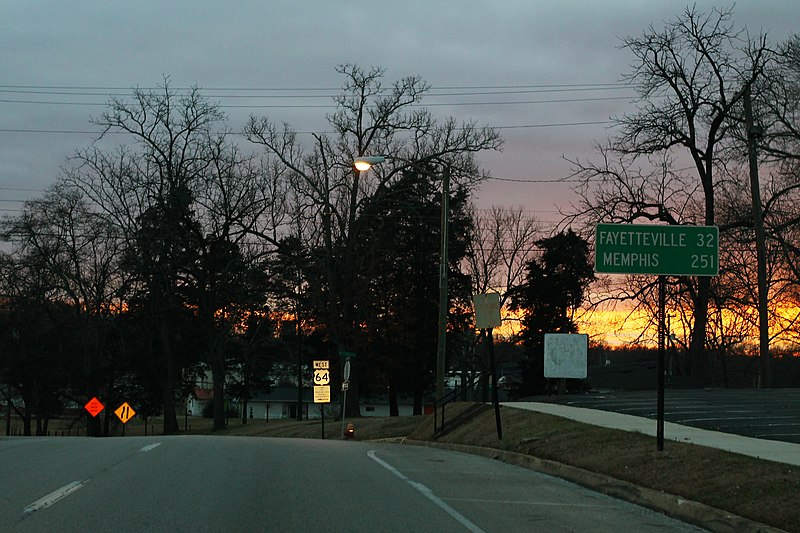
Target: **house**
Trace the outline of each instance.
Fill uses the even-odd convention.
[[[297,415],[297,387],[273,387],[269,393],[257,393],[252,400],[248,400],[248,408],[249,418],[260,419],[295,419]],[[340,410],[340,399],[335,397],[328,404],[314,404],[313,399],[313,392],[311,388],[303,387],[303,419],[321,419],[321,410],[324,406],[326,418],[338,417]],[[388,398],[376,398],[361,401],[361,416],[371,416],[380,417],[389,416],[389,407]],[[404,416],[413,414],[413,400],[401,398],[399,404],[399,415]]]
[[[270,392],[258,392],[247,403],[248,417],[255,419],[297,419],[298,392],[296,387],[277,386],[271,388]],[[312,390],[305,386],[302,390],[302,411],[303,419],[320,418],[321,414],[313,403]],[[241,416],[241,404],[239,408]]]
[[[248,417],[253,419],[268,420],[291,420],[297,418],[297,405],[298,401],[297,388],[290,386],[275,386],[268,392],[258,392],[247,403]],[[302,408],[303,419],[321,419],[323,405],[325,410],[325,418],[331,418],[338,417],[340,410],[340,399],[333,397],[331,403],[323,404],[314,404],[313,399],[313,390],[309,387],[303,387]],[[213,390],[206,387],[195,387],[194,396],[187,401],[187,408],[189,416],[202,416],[204,408],[213,400]],[[378,397],[361,401],[361,416],[389,417],[389,405],[388,398]],[[413,401],[409,398],[400,398],[398,407],[400,416],[410,416],[413,412]],[[242,402],[226,400],[226,405],[237,412],[241,418]]]
[[[291,420],[297,418],[298,391],[294,384],[278,384],[272,386],[269,392],[258,391],[247,403],[247,418],[265,420]],[[321,418],[323,405],[326,419],[338,417],[340,413],[340,398],[337,393],[333,393],[330,404],[315,404],[313,400],[313,390],[311,386],[304,386],[302,394],[302,416],[304,420]],[[197,381],[192,395],[187,401],[186,408],[188,416],[203,416],[203,411],[213,400],[211,372],[205,371]],[[389,405],[388,396],[381,395],[361,399],[361,416],[389,417]],[[409,397],[399,397],[398,402],[399,416],[409,416],[413,414],[413,399]],[[226,408],[235,412],[241,419],[242,401],[226,398]],[[432,406],[426,405],[425,412],[432,413]]]

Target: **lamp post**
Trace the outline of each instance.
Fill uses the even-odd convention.
[[[435,398],[438,403],[444,395],[446,339],[446,327],[448,304],[448,232],[450,184],[450,167],[442,164],[442,189],[440,235],[439,298],[436,369]],[[423,172],[429,173],[426,169],[421,169],[416,163],[389,156],[364,156],[355,159],[354,165],[356,169],[363,172],[368,170],[373,166],[384,162],[388,159],[397,160],[410,167],[422,170]]]

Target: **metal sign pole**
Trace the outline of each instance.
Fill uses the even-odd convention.
[[[12,407],[11,392],[11,384],[9,379],[7,386],[6,406],[7,410],[6,413],[6,435],[9,436],[11,435],[11,411]]]
[[[349,357],[345,359],[343,374],[343,381],[342,388],[343,392],[342,413],[342,419],[341,438],[344,439],[345,437],[346,401],[347,395],[347,391],[349,388],[349,380],[351,368],[351,365]]]
[[[658,311],[658,386],[657,413],[657,449],[660,453],[664,448],[664,416],[665,408],[664,404],[665,386],[665,309],[665,293],[666,277],[662,275],[658,277],[658,298],[659,302]]]
[[[345,418],[346,418],[345,414],[346,400],[347,392],[346,381],[343,385],[343,391],[342,414],[341,438],[344,439],[345,433]]]
[[[492,382],[492,402],[494,406],[496,424],[496,428],[498,439],[502,441],[502,430],[497,385],[496,369],[493,340],[493,328],[486,328],[487,335],[486,336],[489,343],[488,349],[489,351],[490,369]]]

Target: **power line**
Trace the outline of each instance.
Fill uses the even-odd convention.
[[[430,102],[429,99],[458,98],[480,95],[505,97],[510,95],[573,92],[630,90],[630,85],[622,83],[587,83],[582,84],[488,85],[431,87],[427,92],[420,94],[422,101],[407,105],[415,107],[484,106],[505,105],[535,105],[559,103],[579,103],[618,100],[631,100],[635,96],[610,96],[587,98],[561,98],[542,100],[500,100],[465,102],[461,101]],[[90,86],[0,85],[0,93],[26,95],[42,95],[108,97],[131,97],[130,91],[163,91],[164,88],[141,88]],[[250,94],[219,94],[203,95],[204,98],[239,99],[289,99],[296,100],[324,98],[333,99],[342,94],[315,94],[321,91],[342,91],[338,89],[325,87],[289,88],[247,87],[219,87],[204,90],[225,93],[245,92]],[[338,106],[334,103],[329,104],[288,103],[284,104],[218,104],[222,108],[281,109],[332,109]],[[0,103],[30,105],[86,106],[99,107],[107,106],[108,102],[14,99],[4,98]],[[181,97],[180,91],[191,91],[191,88],[170,88],[171,93]],[[386,94],[393,89],[387,88],[374,95]],[[283,94],[262,94],[266,92]]]
[[[77,134],[98,135],[117,134],[122,135],[129,134],[128,132],[114,131],[103,132],[99,130],[55,130],[19,128],[0,128],[0,133],[20,133],[43,134]],[[607,120],[603,121],[570,122],[564,123],[550,123],[536,124],[516,125],[486,126],[497,130],[560,127],[592,125],[613,124],[612,121]],[[322,131],[318,132],[310,131],[298,131],[297,134],[334,134],[337,132],[327,131]],[[244,134],[240,132],[225,132],[230,135],[243,136]]]
[[[634,96],[615,96],[611,97],[580,98],[564,99],[532,100],[490,101],[468,102],[441,102],[408,104],[409,107],[418,107],[422,108],[429,107],[472,106],[517,105],[530,105],[564,103],[578,103],[621,100],[631,100]],[[218,108],[227,109],[333,109],[339,107],[335,104],[220,104]],[[0,103],[46,105],[74,106],[106,107],[108,102],[85,102],[0,99]],[[244,95],[237,98],[252,98]]]
[[[48,105],[73,106],[84,106],[107,107],[108,102],[81,102],[26,100],[18,100],[0,99],[0,103],[25,104]],[[219,105],[220,108],[298,108],[306,109],[323,108],[327,109],[336,108],[337,106],[333,104],[282,104],[268,105],[251,104],[247,105]],[[443,105],[441,104],[431,104],[434,105]]]
[[[430,91],[449,90],[471,90],[524,90],[543,89],[547,90],[578,89],[595,90],[605,88],[613,89],[630,87],[628,83],[620,82],[604,83],[550,84],[514,84],[492,85],[430,85]],[[0,90],[13,91],[35,90],[40,91],[92,91],[164,91],[165,87],[115,86],[54,85],[0,85]],[[261,91],[265,92],[278,91],[341,91],[342,87],[168,87],[172,91],[191,91],[195,89],[209,91],[236,92]],[[387,88],[381,92],[390,92],[392,88]]]
[[[0,187],[0,190],[9,191],[30,192],[44,192],[43,190],[39,189],[20,188],[8,187]]]
[[[531,94],[620,90],[629,90],[625,87],[603,87],[547,89],[499,90],[487,90],[460,92],[442,92],[436,93],[428,92],[420,94],[421,98],[461,97],[468,96],[498,96]],[[342,95],[336,94],[229,94],[225,95],[211,94],[203,94],[203,98],[209,99],[213,98],[236,99],[293,99],[318,98],[333,99]],[[0,89],[0,93],[27,95],[80,96],[124,97],[130,97],[132,94],[126,93],[85,92],[69,91],[32,90],[22,90]],[[36,101],[23,100],[22,103],[36,103]]]
[[[126,132],[115,132],[111,131],[107,132],[82,130],[44,130],[34,129],[12,128],[0,128],[0,133],[31,133],[54,134],[88,134],[92,135],[109,134],[122,134]]]
[[[586,180],[581,180],[569,178],[560,178],[546,179],[532,178],[528,179],[520,178],[513,178],[493,177],[491,176],[487,178],[487,180],[496,181],[500,181],[518,183],[579,183]]]
[[[582,183],[588,180],[585,179],[573,178],[512,178],[490,176],[484,179],[488,181],[499,181],[516,183],[531,184],[565,183],[563,184]],[[0,187],[0,191],[28,192],[41,193],[46,191],[42,189],[16,188],[8,187]],[[27,200],[15,200],[0,200],[8,202],[23,202]],[[589,178],[588,181],[597,181],[593,178]]]

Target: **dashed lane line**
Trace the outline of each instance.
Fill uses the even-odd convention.
[[[29,505],[24,509],[23,514],[30,514],[39,510],[50,506],[67,496],[82,488],[90,480],[74,481],[50,493]]]
[[[88,483],[89,479],[74,481],[48,494],[32,503],[24,508],[23,514],[27,515],[48,507],[78,490]],[[160,446],[161,442],[157,442],[143,447],[139,451],[144,452],[148,452]]]
[[[482,529],[463,516],[437,496],[426,486],[409,478],[391,465],[376,456],[375,450],[371,450],[367,454],[370,458],[388,470],[397,477],[404,481],[427,498],[457,521],[467,529],[473,533],[486,533]]]

